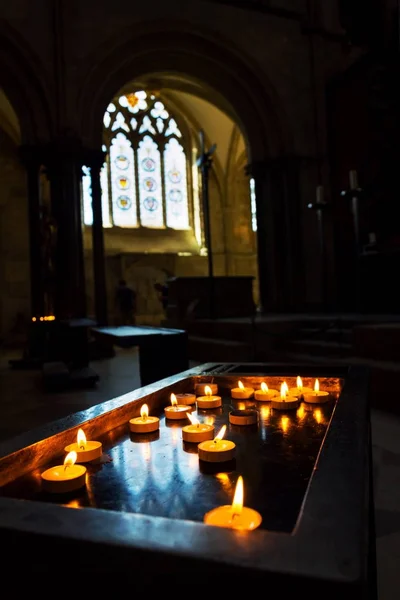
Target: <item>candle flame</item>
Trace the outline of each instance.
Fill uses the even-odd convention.
[[[205,393],[207,396],[211,396],[212,394],[212,390],[210,386],[205,386],[204,391],[205,389]]]
[[[242,390],[246,389],[245,388],[245,387],[241,381],[238,382],[238,387]]]
[[[287,385],[284,381],[281,385],[280,395],[282,400],[285,400],[288,392],[287,387]]]
[[[314,390],[317,394],[320,390],[319,385],[319,381],[317,378],[315,381],[314,388]]]
[[[262,392],[267,393],[268,391],[268,387],[266,383],[264,382],[261,383],[261,388]]]
[[[77,453],[74,451],[70,451],[66,456],[64,460],[64,468],[74,465],[77,459]]]
[[[175,395],[175,394],[172,393],[170,397],[172,407],[173,406],[179,405],[178,404],[177,399]]]
[[[147,419],[149,413],[148,409],[148,405],[147,404],[143,404],[141,408],[140,413],[141,416],[144,421]]]
[[[297,387],[300,391],[302,389],[303,385],[302,380],[300,376],[298,376],[297,379]]]
[[[188,418],[193,425],[198,425],[199,423],[199,422],[195,416],[194,416],[189,412],[186,413]]]
[[[215,436],[214,441],[215,442],[222,439],[223,438],[226,431],[226,425],[223,425],[217,435]]]
[[[86,447],[86,437],[84,431],[81,429],[78,430],[77,439],[77,443],[79,448],[85,449]]]
[[[286,394],[288,394],[289,393],[289,389],[286,381],[284,381],[282,385],[284,389]]]
[[[243,477],[239,475],[236,486],[233,500],[232,505],[232,516],[241,514],[243,507],[243,499],[244,495],[243,484]]]

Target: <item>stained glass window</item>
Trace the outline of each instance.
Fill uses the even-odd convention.
[[[186,229],[189,225],[188,203],[187,192],[186,159],[183,148],[176,138],[171,138],[165,146],[164,154],[165,174],[166,215],[167,226],[176,229]]]
[[[190,216],[193,208],[193,225],[197,239],[201,239],[200,203],[198,198],[197,169],[190,158],[188,162],[185,140],[179,125],[179,121],[174,118],[165,104],[156,94],[149,94],[142,89],[116,98],[108,105],[104,117],[104,142],[103,149],[106,153],[106,161],[101,171],[103,227],[140,227],[182,230],[192,228]],[[82,186],[84,221],[87,226],[93,223],[92,212],[90,182],[90,171],[85,168],[82,179]],[[189,187],[188,172],[190,173],[191,188]]]
[[[251,178],[250,181],[250,191],[251,209],[252,229],[254,232],[257,231],[257,220],[256,203],[255,186],[255,182],[253,178]]]

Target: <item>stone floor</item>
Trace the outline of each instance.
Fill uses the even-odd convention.
[[[118,348],[114,358],[91,362],[91,366],[101,376],[97,388],[70,392],[54,393],[43,393],[41,389],[41,372],[11,370],[8,365],[8,358],[18,358],[20,353],[11,356],[9,352],[0,356],[0,441],[4,440],[45,423],[88,408],[101,402],[128,392],[140,386],[140,380],[137,348],[123,350]],[[400,594],[400,419],[396,416],[373,410],[372,417],[377,548],[378,582],[378,600],[399,600]]]

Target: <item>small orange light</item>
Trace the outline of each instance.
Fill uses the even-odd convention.
[[[300,376],[298,376],[297,379],[297,387],[298,389],[302,389],[303,385],[302,380]]]
[[[205,386],[204,391],[205,389],[205,393],[207,396],[211,396],[212,394],[212,390],[210,386]]]
[[[314,391],[318,394],[319,390],[320,391],[319,385],[319,381],[317,378],[315,381],[314,387]]]
[[[148,415],[148,408],[147,404],[143,404],[141,408],[140,413],[141,416],[144,421],[147,419]]]
[[[179,405],[178,404],[177,399],[175,395],[175,394],[172,393],[170,397],[172,407],[173,406]]]
[[[64,460],[64,469],[65,469],[69,466],[70,466],[74,465],[77,459],[77,453],[74,451],[70,451],[66,456]]]
[[[226,425],[223,425],[217,435],[215,436],[214,441],[215,442],[216,442],[224,437],[226,430]]]
[[[264,382],[261,383],[261,388],[262,392],[267,393],[268,391],[268,387],[266,383]]]
[[[242,390],[246,389],[245,388],[245,387],[241,381],[238,382],[238,387]]]

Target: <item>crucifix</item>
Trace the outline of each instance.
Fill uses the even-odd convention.
[[[214,300],[214,282],[213,263],[212,252],[211,229],[210,219],[209,196],[209,171],[212,165],[212,156],[216,148],[216,144],[213,144],[207,152],[205,149],[204,131],[202,129],[199,133],[200,145],[200,154],[196,163],[200,170],[201,174],[202,205],[204,218],[204,230],[205,244],[207,249],[208,269],[210,299],[209,314],[210,318],[214,318],[215,313]]]

